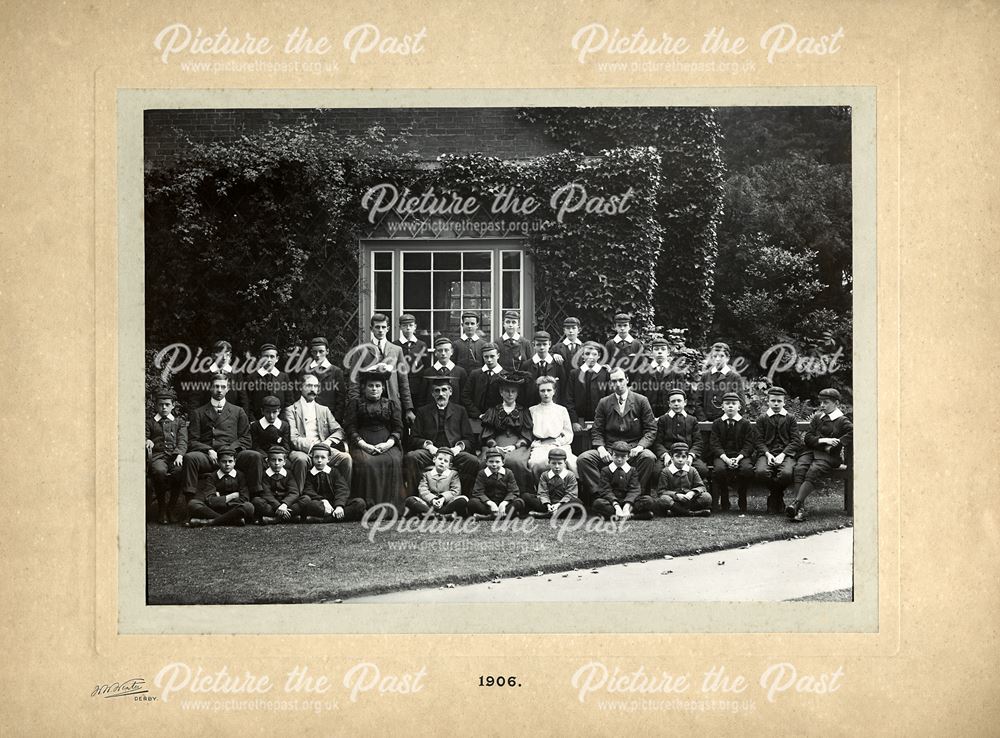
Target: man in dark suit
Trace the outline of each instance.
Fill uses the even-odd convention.
[[[405,313],[400,316],[398,340],[394,342],[402,349],[403,359],[408,370],[408,380],[411,397],[415,408],[427,392],[422,383],[421,373],[430,363],[432,359],[427,344],[416,336],[416,320],[413,314]]]
[[[537,331],[533,337],[533,344],[535,352],[529,362],[525,363],[526,371],[529,376],[525,383],[523,404],[526,408],[539,403],[538,387],[536,383],[537,379],[543,376],[549,376],[556,379],[554,402],[560,405],[566,405],[566,393],[565,368],[558,363],[550,352],[551,344],[551,338],[549,333],[545,331]]]
[[[466,389],[463,404],[471,418],[477,419],[490,408],[503,402],[500,394],[501,376],[505,373],[499,363],[499,350],[495,343],[486,343],[482,349],[483,365],[473,370],[466,384]]]
[[[263,399],[267,397],[276,397],[280,401],[282,412],[295,398],[295,394],[292,390],[292,382],[289,376],[277,368],[278,350],[274,343],[265,343],[260,346],[258,366],[255,371],[246,373],[242,378],[240,390],[242,406],[251,420],[263,417]]]
[[[330,409],[335,416],[343,417],[346,405],[347,389],[343,370],[331,362],[329,358],[328,340],[324,337],[320,336],[311,339],[309,352],[311,359],[302,372],[298,373],[298,379],[301,385],[302,378],[307,374],[314,376],[318,380],[319,391],[315,398],[316,402]],[[289,400],[289,405],[295,401],[294,394]]]
[[[584,504],[590,504],[600,482],[602,468],[611,462],[610,445],[619,441],[627,443],[629,448],[627,459],[636,469],[642,489],[647,490],[656,458],[650,449],[656,436],[656,420],[648,401],[645,397],[629,390],[627,374],[621,369],[614,369],[610,374],[611,394],[601,400],[597,406],[592,434],[594,448],[581,454],[577,462],[582,490],[587,497]]]
[[[261,490],[260,471],[263,460],[260,454],[252,450],[252,444],[249,419],[243,409],[225,400],[229,389],[229,380],[225,375],[219,374],[213,377],[211,387],[212,396],[210,402],[194,410],[190,416],[188,452],[183,456],[184,494],[191,499],[198,494],[199,475],[218,469],[218,451],[223,448],[230,448],[235,454],[236,467],[245,477],[251,495]]]
[[[470,452],[475,450],[471,424],[465,408],[450,401],[452,396],[452,378],[448,376],[435,376],[429,380],[433,399],[431,403],[418,408],[409,441],[409,451],[404,458],[404,471],[410,495],[415,494],[421,474],[432,462],[438,447],[449,448],[453,454],[453,468],[458,471],[462,484],[463,494],[468,496],[480,467],[479,459]]]
[[[434,401],[431,382],[436,377],[444,376],[449,378],[452,384],[452,396],[457,402],[461,402],[464,396],[468,375],[464,369],[453,362],[452,358],[453,348],[453,342],[449,337],[439,336],[434,343],[434,362],[424,370],[421,378],[427,394],[418,405],[427,405]]]
[[[228,386],[226,397],[227,402],[242,407],[241,379],[233,362],[233,348],[230,342],[223,340],[219,340],[212,344],[211,351],[213,360],[207,371],[200,369],[196,370],[192,369],[185,385],[195,388],[192,394],[185,398],[190,407],[196,407],[208,403],[212,398],[212,379],[215,375],[222,374],[227,378]]]
[[[353,348],[345,359],[345,366],[349,366],[350,376],[348,395],[349,399],[358,399],[361,395],[360,385],[357,378],[362,371],[389,371],[387,386],[387,397],[399,405],[405,421],[412,425],[414,418],[414,402],[412,398],[407,367],[405,364],[402,349],[388,340],[388,317],[382,313],[374,313],[370,320],[371,333],[370,341]]]
[[[469,374],[483,364],[482,352],[486,341],[479,335],[479,316],[473,312],[464,312],[461,317],[463,332],[453,343],[454,351],[454,362]]]

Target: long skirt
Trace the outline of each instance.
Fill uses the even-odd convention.
[[[387,451],[377,455],[372,455],[359,449],[351,449],[351,456],[353,461],[352,486],[352,495],[366,499],[369,508],[378,503],[389,502],[393,504],[401,511],[404,499],[402,468],[402,453],[397,445]]]

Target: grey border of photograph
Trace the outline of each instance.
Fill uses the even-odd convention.
[[[307,633],[557,633],[875,633],[878,629],[876,247],[875,87],[749,87],[739,88],[513,89],[439,90],[117,90],[118,346],[118,489],[102,491],[118,498],[118,631],[122,634]],[[143,117],[144,109],[189,108],[505,107],[580,106],[850,106],[852,110],[852,190],[853,216],[855,493],[854,500],[854,602],[707,603],[586,603],[540,603],[397,605],[350,604],[201,606],[150,606],[146,604],[145,503],[142,494],[119,495],[118,490],[144,490],[143,424],[144,420]]]

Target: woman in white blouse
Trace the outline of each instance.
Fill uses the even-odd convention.
[[[565,407],[554,402],[556,379],[550,376],[541,376],[536,381],[540,403],[530,407],[534,440],[531,444],[528,465],[536,480],[541,473],[548,469],[548,453],[551,448],[558,447],[566,451],[568,468],[576,473],[576,458],[573,454],[571,447],[574,435],[569,415]]]

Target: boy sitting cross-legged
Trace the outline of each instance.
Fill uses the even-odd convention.
[[[565,506],[576,506],[574,512],[565,514],[583,514],[585,511],[579,498],[578,480],[575,474],[567,468],[567,454],[564,448],[555,447],[548,451],[549,469],[540,474],[536,495],[529,492],[521,493],[531,517],[548,518]]]
[[[236,450],[229,447],[223,447],[217,451],[218,470],[201,482],[198,492],[188,503],[190,518],[187,525],[191,527],[234,525],[241,526],[254,515],[254,508],[250,501],[245,476],[235,468]]]
[[[466,517],[469,498],[461,494],[461,481],[458,473],[450,467],[454,455],[450,448],[440,446],[434,455],[433,468],[423,473],[420,478],[417,494],[405,498],[405,513],[411,515],[426,515],[449,516],[453,518]]]
[[[656,490],[657,498],[654,503],[656,512],[666,516],[686,517],[691,516],[706,517],[711,515],[712,497],[707,491],[699,473],[690,463],[689,446],[683,442],[675,442],[670,448],[670,463],[665,467],[660,475]]]
[[[256,522],[260,524],[270,524],[291,522],[298,517],[300,492],[294,477],[284,468],[288,450],[280,445],[273,445],[267,451],[267,461],[268,467],[262,475],[262,491],[252,499],[255,512]]]
[[[512,473],[503,467],[503,454],[495,448],[486,452],[485,456],[486,468],[480,471],[475,481],[468,509],[477,519],[487,519],[510,516],[523,516],[526,503],[521,499],[517,485]]]
[[[638,470],[630,465],[627,460],[631,447],[625,441],[617,441],[610,446],[611,462],[600,470],[600,481],[595,492],[595,498],[591,508],[594,513],[608,520],[612,519],[623,520],[634,518],[638,520],[651,520],[653,516],[653,501],[651,496],[641,494],[641,485]]]
[[[313,523],[343,522],[360,520],[366,508],[366,501],[359,497],[349,499],[350,489],[344,479],[336,469],[329,466],[331,448],[325,444],[316,444],[310,451],[312,466],[307,475],[301,498],[300,514],[306,522]]]

